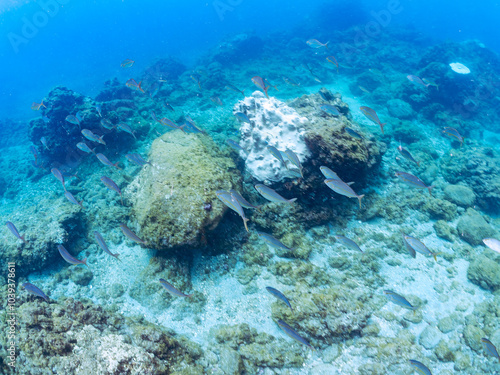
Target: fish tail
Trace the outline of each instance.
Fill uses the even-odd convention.
[[[118,253],[114,253],[116,254],[110,254],[114,257],[119,261],[122,262],[120,258],[119,257],[120,254]]]
[[[436,262],[437,262],[437,255],[443,254],[441,253],[443,252],[438,252],[436,253],[432,253],[432,255]]]
[[[81,263],[88,267],[90,270],[90,268],[87,263],[87,258],[83,258],[85,259],[81,260]]]
[[[120,170],[121,170],[123,169],[118,166],[119,162],[115,162],[117,163],[113,164],[113,166]]]
[[[426,188],[429,190],[429,193],[432,197],[432,189],[436,186],[431,186]]]
[[[141,87],[142,81],[140,81],[137,86],[139,90],[143,93],[145,93],[144,89]]]
[[[364,194],[362,195],[357,196],[357,197],[359,201],[359,207],[361,210],[361,201],[362,199],[365,195]]]
[[[265,87],[264,90],[265,94],[267,99],[269,99],[268,92],[268,88],[270,87]]]
[[[83,199],[79,202],[79,206],[83,209],[84,209],[83,204],[84,200]]]
[[[380,125],[382,133],[383,135],[384,133],[384,126],[388,123],[381,123]]]
[[[288,202],[288,203],[292,203],[296,201],[298,199],[296,198],[291,198],[293,199],[289,199]]]
[[[241,90],[242,95],[245,96],[244,91],[245,90]]]
[[[249,232],[247,225],[247,221],[249,221],[249,219],[247,218],[243,218],[244,225],[247,232]]]
[[[186,298],[192,298],[194,294],[188,294],[190,295],[186,295]]]
[[[120,193],[121,204],[123,207],[123,201],[122,196]]]
[[[43,107],[47,108],[45,104],[43,103],[43,99],[41,102],[41,106],[43,106]]]
[[[418,161],[416,162],[418,167],[420,167],[420,161]]]

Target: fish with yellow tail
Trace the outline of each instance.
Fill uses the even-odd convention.
[[[381,122],[377,114],[372,108],[365,106],[361,106],[360,109],[363,114],[374,123],[379,125],[381,129],[382,134],[384,134],[384,127],[387,123],[381,123]]]
[[[361,209],[361,201],[364,196],[365,195],[360,195],[356,194],[352,188],[346,183],[339,179],[326,179],[324,182],[328,187],[337,193],[345,196],[351,198],[357,198],[359,202],[359,206]]]
[[[428,186],[422,181],[417,177],[408,173],[400,171],[396,171],[395,174],[396,176],[409,186],[424,189],[428,189],[430,195],[432,196],[432,190],[435,186]]]
[[[291,203],[295,202],[297,198],[287,199],[282,196],[279,194],[274,190],[262,184],[257,184],[256,186],[255,184],[255,189],[266,199],[272,202],[279,203]]]

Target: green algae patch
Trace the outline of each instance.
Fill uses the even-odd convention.
[[[202,247],[205,243],[205,231],[215,229],[227,208],[216,196],[215,192],[219,190],[240,189],[241,177],[233,161],[220,153],[212,140],[204,135],[186,134],[180,131],[175,131],[164,134],[153,142],[149,156],[152,166],[145,166],[127,189],[126,193],[133,205],[132,209],[133,215],[137,222],[137,234],[147,242],[149,247],[162,250],[185,247]]]

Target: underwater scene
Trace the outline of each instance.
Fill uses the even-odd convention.
[[[383,0],[311,0],[306,2],[247,0],[174,1],[144,0],[4,0],[0,2],[2,36],[0,51],[3,79],[0,114],[0,374],[80,374],[265,375],[500,374],[500,54],[498,2]]]

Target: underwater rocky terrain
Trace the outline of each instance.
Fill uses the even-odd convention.
[[[0,218],[16,226],[20,239],[5,225],[1,231],[0,265],[15,263],[16,367],[9,365],[9,305],[6,297],[0,312],[0,372],[7,374],[409,374],[417,368],[410,360],[423,364],[434,374],[473,374],[498,373],[500,366],[482,339],[500,346],[500,255],[485,246],[483,238],[499,238],[500,178],[500,116],[499,57],[478,41],[435,43],[410,30],[395,28],[346,48],[345,40],[356,40],[356,28],[315,36],[315,42],[286,31],[262,37],[248,33],[229,38],[189,68],[172,57],[161,57],[144,71],[136,71],[132,61],[122,63],[132,79],[126,83],[111,78],[94,99],[61,85],[48,92],[29,125],[1,119]],[[5,274],[0,286],[5,296],[12,294]],[[471,73],[458,73],[451,63],[462,63]],[[47,297],[30,288],[26,282],[36,285]],[[331,40],[326,49],[319,41]]]

